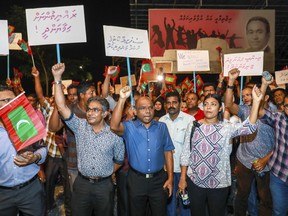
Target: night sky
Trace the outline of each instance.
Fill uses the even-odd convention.
[[[47,1],[39,0],[14,0],[8,1],[1,2],[0,13],[0,20],[7,20],[6,13],[12,5],[16,5],[24,7],[25,9],[47,7],[52,7],[74,5],[84,5],[85,20],[87,40],[87,43],[69,44],[60,44],[61,54],[61,58],[81,58],[85,56],[89,57],[93,62],[92,68],[94,72],[102,75],[105,65],[109,65],[112,64],[112,57],[105,57],[103,30],[103,25],[108,25],[124,27],[130,27],[129,0],[107,0],[99,2],[100,1],[76,0],[45,0]],[[0,55],[0,80],[6,80],[6,64],[7,58]],[[8,21],[8,24],[14,25]],[[27,40],[27,37],[22,39]],[[56,49],[55,51],[55,57],[56,55]]]

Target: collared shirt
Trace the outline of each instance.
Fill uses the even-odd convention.
[[[150,127],[146,128],[138,119],[123,122],[124,128],[124,132],[123,137],[125,141],[128,157],[129,163],[133,168],[142,173],[154,173],[160,170],[164,167],[165,161],[164,151],[170,151],[174,150],[174,146],[170,137],[168,129],[165,123],[152,120]]]
[[[199,127],[196,127],[191,142],[191,152],[190,149],[190,136],[193,123],[190,123],[185,134],[185,141],[180,161],[181,165],[190,167],[192,171],[187,173],[188,177],[198,186],[202,188],[221,188],[231,186],[231,176],[230,155],[232,146],[229,142],[231,138],[241,135],[247,135],[255,132],[257,128],[257,124],[251,124],[248,119],[242,123],[218,122],[220,123],[208,125],[200,123]]]
[[[77,163],[78,169],[84,176],[88,176],[92,177],[94,176],[103,177],[110,176],[113,172],[114,167],[114,163],[121,164],[124,162],[124,153],[125,151],[123,139],[111,131],[109,126],[105,123],[104,127],[99,133],[95,133],[91,125],[87,121],[86,119],[82,119],[78,118],[75,114],[71,112],[71,116],[67,119],[64,120],[69,128],[74,132],[76,140],[77,158]]]
[[[55,133],[49,131],[49,124],[50,118],[52,114],[54,107],[51,106],[49,102],[45,99],[44,101],[44,105],[41,108],[42,112],[44,115],[46,122],[46,124],[47,136],[43,138],[45,144],[48,148],[48,155],[55,158],[62,158],[60,150],[57,144],[56,143],[55,137]]]
[[[162,122],[166,123],[171,138],[175,149],[173,153],[174,168],[174,172],[179,173],[181,172],[180,165],[180,157],[184,143],[184,141],[186,129],[189,123],[194,121],[195,119],[194,117],[181,111],[180,111],[177,117],[174,121],[172,121],[168,113],[160,118],[159,121]]]
[[[264,115],[262,119],[266,120],[268,124],[272,126],[275,129],[276,141],[273,151],[273,153],[269,161],[269,166],[274,175],[278,177],[280,179],[287,184],[288,184],[288,134],[288,119],[286,115],[285,117],[285,114],[281,112],[272,113],[266,110]]]
[[[262,158],[272,151],[275,144],[275,132],[273,128],[267,124],[263,123],[263,121],[259,120],[257,120],[258,128],[256,133],[246,136],[241,136],[240,139],[240,144],[238,147],[236,155],[238,160],[246,167],[251,170],[252,162],[257,159]],[[238,115],[242,121],[246,119],[250,114],[251,110],[251,106],[243,105],[239,105],[239,110]],[[269,171],[269,167],[266,165],[263,171]]]
[[[26,166],[20,166],[22,167],[17,166],[14,162],[14,158],[17,154],[16,150],[13,144],[10,139],[6,130],[4,127],[0,126],[0,162],[0,186],[11,187],[16,186],[23,183],[28,181],[37,174],[40,169],[40,168],[37,164],[33,163]],[[42,158],[39,162],[38,164],[40,164],[44,162],[46,158],[47,152],[47,147],[45,146],[38,149],[33,154],[40,153]]]

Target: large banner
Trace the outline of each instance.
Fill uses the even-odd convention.
[[[204,49],[206,41],[211,44],[206,38],[219,38],[226,41],[228,47],[223,47],[223,53],[236,53],[243,52],[264,51],[264,70],[274,71],[275,37],[275,10],[224,10],[202,9],[149,9],[149,36],[151,57],[163,56],[165,51],[169,49]],[[215,47],[208,45],[214,51]]]

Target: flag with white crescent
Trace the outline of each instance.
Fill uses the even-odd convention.
[[[14,144],[17,151],[19,151],[32,144],[40,140],[45,137],[47,133],[45,127],[34,109],[30,103],[25,95],[25,92],[22,93],[5,105],[0,108],[0,116],[7,131],[11,140]]]

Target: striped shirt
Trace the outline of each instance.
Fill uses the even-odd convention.
[[[276,139],[276,143],[273,150],[273,154],[270,159],[269,162],[269,166],[271,170],[272,173],[280,179],[287,184],[288,182],[288,141],[287,143],[288,137],[288,118],[285,114],[283,111],[283,113],[279,112],[273,113],[266,110],[264,115],[262,119],[266,120],[269,125],[275,129]]]

